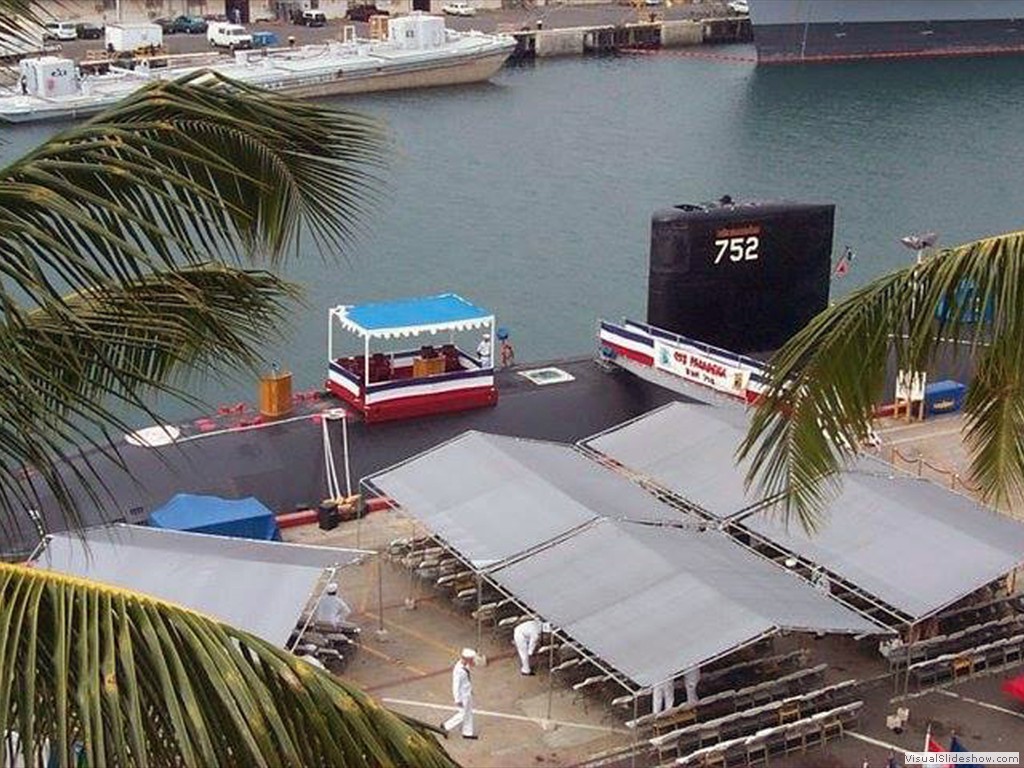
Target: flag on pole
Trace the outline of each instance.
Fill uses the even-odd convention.
[[[941,745],[932,738],[931,731],[931,726],[929,721],[925,736],[925,745],[924,752],[941,753],[946,751]],[[943,768],[951,768],[948,763]]]
[[[954,732],[951,737],[949,752],[956,752],[960,753],[971,752],[959,739]],[[983,768],[978,764],[963,764],[968,768]]]
[[[855,258],[855,254],[849,246],[846,246],[843,254],[836,265],[833,273],[835,277],[843,277],[847,275],[852,267],[852,263]]]

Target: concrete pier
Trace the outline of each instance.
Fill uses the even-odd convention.
[[[751,42],[752,34],[749,17],[696,20],[675,20],[550,29],[523,29],[510,31],[518,43],[513,58],[518,59],[544,58],[575,55],[612,53],[626,50],[672,48],[717,44]]]

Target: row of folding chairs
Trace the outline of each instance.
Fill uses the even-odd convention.
[[[806,751],[811,748],[824,745],[843,736],[847,730],[856,727],[863,702],[857,701],[798,720],[764,729],[752,735],[738,738],[707,747],[701,748],[666,765],[695,768],[727,768],[731,766],[749,766],[767,764],[771,757]]]
[[[990,587],[989,591],[993,596],[986,600],[951,610],[938,616],[939,628],[942,634],[949,634],[965,627],[1020,612],[1022,608],[1019,594],[1009,595],[997,593],[1001,587]]]
[[[887,646],[883,654],[888,660],[891,672],[908,665],[950,654],[957,654],[976,646],[1019,634],[1024,626],[1024,615],[1016,614],[994,619],[978,625],[969,626],[947,635],[942,635],[912,644],[908,647],[904,645]]]
[[[908,667],[908,675],[913,678],[919,691],[954,683],[979,675],[996,671],[1024,663],[1024,633],[1008,638],[1004,638],[953,654],[948,654],[913,664]]]
[[[738,684],[742,686],[769,676],[781,674],[807,666],[810,660],[810,652],[806,649],[798,649],[787,653],[758,658],[709,672],[702,672],[698,693],[705,696],[734,687]]]
[[[768,679],[743,688],[726,690],[701,699],[692,704],[684,703],[656,714],[651,713],[627,722],[626,727],[653,728],[657,734],[695,722],[702,722],[734,712],[803,693],[822,687],[828,664],[822,663],[812,667],[804,668],[780,677]],[[613,703],[627,703],[632,697],[622,697]]]
[[[784,725],[824,711],[828,711],[853,701],[856,697],[857,681],[849,680],[826,687],[743,711],[736,712],[704,723],[698,723],[649,739],[649,743],[658,752],[659,760],[663,760],[666,752],[674,752],[677,756],[708,745],[755,733],[767,728]]]

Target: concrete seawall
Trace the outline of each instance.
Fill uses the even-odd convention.
[[[518,44],[513,59],[544,58],[614,52],[619,50],[673,48],[718,44],[748,42],[752,40],[750,21],[745,17],[696,20],[671,20],[621,24],[549,29],[508,30],[517,40]]]

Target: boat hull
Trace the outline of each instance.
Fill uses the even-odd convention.
[[[483,50],[478,49],[438,56],[379,58],[377,63],[371,58],[340,59],[336,67],[323,71],[286,76],[275,70],[262,71],[257,67],[234,70],[230,64],[221,68],[225,74],[255,86],[297,98],[316,98],[385,91],[460,85],[488,80],[497,73],[514,50],[514,40],[504,44],[491,44]],[[0,98],[0,122],[23,123],[77,119],[89,116],[111,107],[135,89],[127,88],[112,95],[45,100],[12,96],[6,103]]]
[[[355,73],[313,85],[292,87],[286,86],[278,91],[299,98],[310,98],[373,92],[459,85],[489,80],[499,71],[510,54],[509,50],[488,55],[421,66],[410,66],[392,71],[379,71],[371,73]]]
[[[759,63],[815,62],[856,59],[1013,54],[1024,53],[1024,2],[1020,0],[973,0],[969,2],[945,0],[891,0],[887,2],[868,0],[750,0],[750,11],[755,45]]]

